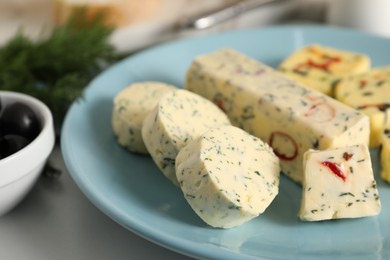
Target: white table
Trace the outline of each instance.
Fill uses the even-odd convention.
[[[126,259],[187,259],[187,257],[161,247],[140,237],[124,228],[105,215],[90,202],[75,184],[65,167],[58,145],[51,155],[50,160],[54,166],[63,172],[58,176],[50,177],[42,176],[27,197],[13,210],[0,218],[0,259],[7,260],[65,260],[92,259],[97,260],[113,259],[117,260]]]

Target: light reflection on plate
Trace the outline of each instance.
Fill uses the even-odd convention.
[[[372,160],[382,202],[382,213],[377,217],[309,223],[299,221],[296,216],[300,205],[301,190],[299,186],[283,176],[279,194],[264,214],[239,227],[228,230],[212,229],[202,222],[187,204],[179,189],[166,180],[149,157],[131,154],[117,145],[111,130],[111,119],[112,99],[121,89],[134,82],[150,80],[166,82],[181,87],[186,70],[195,56],[225,47],[231,47],[274,67],[291,52],[309,43],[317,43],[348,50],[366,53],[371,57],[374,66],[390,65],[390,40],[376,37],[358,32],[322,26],[293,25],[264,28],[256,30],[237,31],[165,44],[134,55],[113,66],[94,80],[86,90],[85,99],[72,105],[63,127],[61,141],[64,158],[70,173],[80,188],[92,202],[111,218],[137,234],[158,244],[178,252],[195,257],[232,259],[245,258],[311,259],[315,257],[321,259],[350,258],[357,259],[390,258],[390,186],[379,179],[378,151],[372,151]]]

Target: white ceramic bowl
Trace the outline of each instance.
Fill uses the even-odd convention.
[[[0,160],[0,216],[8,212],[22,200],[31,189],[35,183],[43,169],[48,157],[53,149],[55,141],[55,136],[53,124],[53,120],[51,112],[46,105],[37,99],[27,95],[19,93],[6,91],[0,91],[0,96],[3,106],[11,102],[19,101],[27,105],[33,110],[41,124],[42,128],[40,134],[30,143],[25,147],[17,152],[7,157]]]

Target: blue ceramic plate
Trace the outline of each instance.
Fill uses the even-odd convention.
[[[182,87],[186,71],[195,56],[225,47],[231,47],[265,63],[275,67],[288,55],[307,44],[316,43],[368,54],[371,58],[374,66],[390,65],[390,40],[348,30],[312,25],[293,25],[252,30],[238,31],[169,43],[141,52],[126,59],[106,71],[94,80],[86,90],[85,99],[72,105],[66,118],[62,132],[62,150],[68,170],[80,188],[92,202],[106,214],[125,227],[145,238],[175,251],[195,257],[204,258],[240,259],[245,258],[309,259],[315,258],[346,259],[390,259],[390,187],[379,178],[379,167],[377,151],[372,151],[372,158],[382,203],[382,213],[377,217],[309,223],[302,222],[297,219],[297,213],[300,206],[301,191],[299,186],[283,176],[281,180],[280,193],[264,214],[239,227],[228,230],[214,229],[206,225],[192,210],[183,197],[181,191],[166,180],[149,157],[129,153],[116,144],[111,128],[112,99],[120,90],[132,83],[140,81],[161,81]]]

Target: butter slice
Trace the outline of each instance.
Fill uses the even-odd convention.
[[[201,95],[211,100],[226,112],[233,125],[237,126],[267,142],[273,149],[280,159],[283,173],[298,183],[302,183],[303,173],[303,155],[309,148],[321,150],[358,144],[368,144],[369,134],[369,121],[367,116],[319,92],[306,88],[277,71],[232,49],[223,49],[215,52],[196,57],[187,72],[185,88]]]
[[[145,118],[142,128],[142,137],[146,147],[154,161],[164,175],[174,184],[178,186],[178,183],[175,172],[175,163],[176,157],[181,148],[191,141],[199,136],[208,129],[225,125],[230,125],[230,122],[226,115],[218,107],[208,100],[194,93],[180,89],[166,94],[159,100],[157,105],[149,115]]]
[[[344,103],[360,111],[369,116],[371,132],[370,137],[370,147],[374,148],[379,146],[380,142],[380,136],[383,131],[383,127],[385,118],[385,111],[390,108],[390,67],[380,67],[372,70],[368,72],[346,78],[339,83],[335,88],[335,98]]]
[[[332,96],[333,94],[333,86],[341,79],[346,76],[364,72],[370,70],[370,58],[365,54],[347,51],[319,45],[310,45],[296,51],[283,61],[280,66],[280,70],[292,79],[299,82],[305,86],[319,91],[327,95]]]
[[[141,82],[137,83],[134,83],[120,91],[114,98],[112,114],[112,128],[118,143],[129,151],[144,154],[148,153],[143,141],[141,133],[142,125],[144,119],[154,108],[157,104],[161,96],[176,89],[175,86],[159,82]]]
[[[242,224],[264,212],[278,193],[280,169],[279,160],[268,145],[259,139],[236,127],[230,126],[226,126],[208,130],[196,139],[188,143],[179,153],[176,160],[176,175],[185,198],[196,213],[209,225],[219,228],[231,228]]]
[[[321,151],[310,150],[305,153],[304,160],[304,174],[303,189],[301,207],[299,214],[300,219],[306,221],[316,221],[345,218],[354,218],[372,216],[376,215],[380,213],[381,205],[377,188],[373,173],[369,151],[367,145],[357,145],[357,146]]]
[[[387,110],[386,113],[385,121],[383,129],[381,133],[380,140],[381,142],[380,151],[381,175],[382,179],[390,183],[390,110]]]

